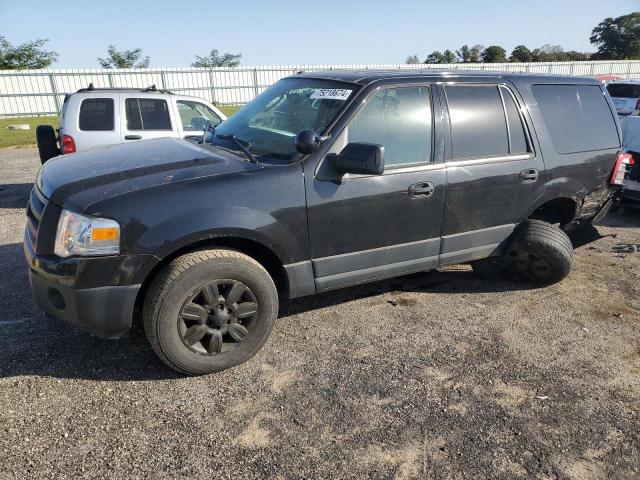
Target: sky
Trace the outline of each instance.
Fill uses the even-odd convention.
[[[595,51],[589,40],[591,29],[606,17],[615,17],[640,10],[640,0],[518,0],[505,1],[449,0],[434,2],[416,0],[356,1],[351,0],[297,1],[189,1],[80,1],[0,0],[0,34],[16,45],[37,38],[49,38],[48,48],[59,53],[59,59],[52,68],[98,68],[97,57],[105,56],[108,45],[115,44],[118,49],[142,48],[145,55],[151,56],[151,67],[188,67],[197,55],[205,56],[214,48],[221,52],[242,53],[242,65],[266,65],[403,63],[408,55],[417,54],[422,61],[433,50],[457,49],[464,44],[501,45],[509,51],[520,43],[532,48],[547,44],[559,44],[567,50]]]

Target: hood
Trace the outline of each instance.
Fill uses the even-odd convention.
[[[94,149],[79,153],[57,157],[46,162],[38,174],[37,185],[44,195],[58,205],[63,206],[70,204],[82,210],[92,203],[146,188],[202,178],[244,171],[256,171],[263,167],[243,160],[240,156],[207,146],[200,146],[189,141],[170,138],[163,138]]]

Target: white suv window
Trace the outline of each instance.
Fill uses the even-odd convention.
[[[89,98],[83,100],[80,107],[79,116],[79,129],[82,131],[110,131],[114,129],[114,102],[112,98]]]
[[[176,102],[183,130],[188,131],[202,131],[209,123],[213,126],[218,125],[221,121],[220,117],[215,112],[205,105],[198,102],[182,100]]]
[[[125,101],[125,106],[127,125],[127,130],[172,130],[170,116],[166,100],[146,98],[127,98]]]

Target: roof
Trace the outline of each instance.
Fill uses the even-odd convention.
[[[443,69],[428,68],[424,69],[415,69],[397,69],[391,70],[377,69],[355,70],[330,70],[310,72],[301,72],[289,78],[297,77],[323,79],[340,81],[365,85],[377,81],[398,78],[452,78],[469,77],[480,78],[484,77],[509,79],[514,78],[536,80],[540,81],[547,80],[565,82],[569,80],[574,81],[579,79],[580,83],[599,83],[596,79],[588,77],[581,77],[553,74],[538,74],[526,72],[493,71],[481,70]]]

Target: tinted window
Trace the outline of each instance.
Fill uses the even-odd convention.
[[[509,154],[507,128],[504,110],[501,97],[497,86],[473,86],[458,85],[445,87],[451,125],[451,131],[453,143],[453,159],[460,159],[499,156],[503,156]]]
[[[611,111],[601,88],[595,85],[534,85],[532,89],[543,116],[551,137],[555,150],[559,153],[570,153],[615,148],[620,145],[616,125]]]
[[[79,129],[85,131],[108,131],[114,129],[114,103],[113,99],[107,98],[89,98],[82,101],[79,114]]]
[[[368,100],[366,106],[359,111],[348,126],[348,142],[363,142],[383,145],[385,149],[385,166],[390,167],[429,162],[431,154],[432,120],[429,89],[425,87],[404,87],[398,88],[384,89]]]
[[[205,129],[208,123],[214,126],[221,122],[220,117],[212,110],[204,104],[197,102],[178,100],[177,105],[183,130],[192,131],[200,131]]]
[[[142,98],[130,98],[125,100],[125,107],[128,130],[172,130],[167,102],[165,100]]]
[[[503,97],[509,129],[509,138],[510,154],[514,155],[528,153],[529,151],[525,129],[520,113],[513,97],[507,88],[503,87],[499,87]]]
[[[640,98],[640,84],[610,84],[606,87],[611,97],[634,98]]]

